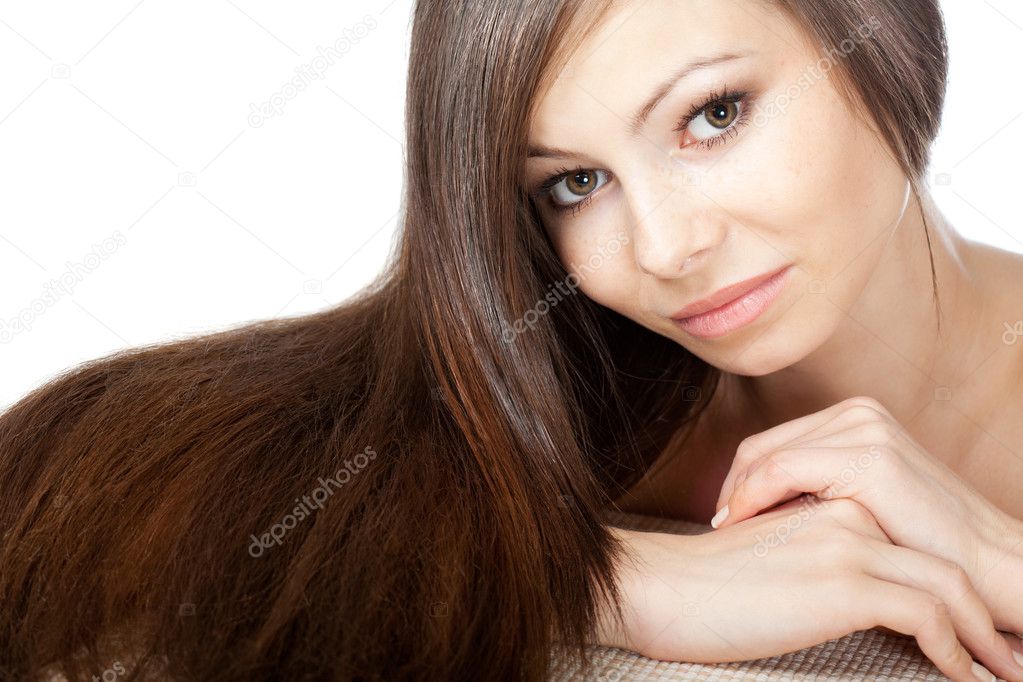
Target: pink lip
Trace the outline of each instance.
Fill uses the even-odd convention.
[[[670,317],[672,320],[684,330],[695,336],[706,338],[716,338],[751,323],[763,313],[781,292],[784,279],[792,266],[788,265],[780,269],[751,278],[721,289],[711,296],[692,303]]]

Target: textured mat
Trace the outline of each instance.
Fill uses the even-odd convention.
[[[741,662],[710,664],[659,661],[616,648],[591,647],[590,656],[594,664],[593,675],[586,681],[615,682],[632,680],[653,681],[711,681],[754,680],[762,682],[811,680],[872,681],[883,682],[917,680],[932,682],[949,680],[921,652],[914,639],[895,635],[876,629],[857,632],[805,649],[780,656]],[[695,534],[710,531],[709,525],[644,516],[614,513],[608,515],[609,523],[634,530]],[[555,653],[552,657],[551,675],[547,678],[552,682],[574,682],[584,680],[576,663]]]

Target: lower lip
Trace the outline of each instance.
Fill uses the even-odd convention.
[[[779,272],[755,289],[720,307],[704,313],[686,318],[672,320],[675,324],[693,336],[707,339],[718,338],[750,324],[764,313],[782,291],[785,278],[791,269],[791,266]]]

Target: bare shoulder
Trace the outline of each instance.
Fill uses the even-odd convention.
[[[980,280],[987,280],[991,279],[1002,280],[1009,285],[1023,286],[1023,253],[1009,250],[986,243],[964,238],[964,242],[968,245],[965,258],[973,278]],[[1023,250],[1023,242],[1019,246]]]

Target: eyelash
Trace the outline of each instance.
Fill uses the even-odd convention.
[[[714,104],[741,102],[741,109],[735,121],[719,135],[697,142],[696,146],[708,149],[718,144],[722,144],[736,135],[739,128],[748,122],[749,108],[747,100],[750,93],[746,91],[732,91],[726,88],[721,93],[711,92],[701,103],[694,106],[677,121],[673,132],[682,133],[696,117]],[[574,168],[560,167],[554,175],[541,183],[530,194],[531,200],[546,199],[554,187],[569,175],[591,170],[578,166]],[[564,206],[560,206],[550,201],[546,202],[555,213],[571,212],[574,216],[592,200],[592,193],[579,202]],[[608,175],[613,177],[609,172],[603,171]]]

